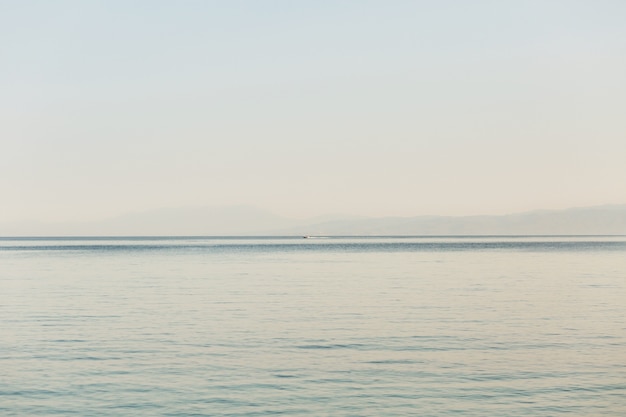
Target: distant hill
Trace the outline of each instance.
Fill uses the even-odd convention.
[[[485,235],[563,235],[626,234],[626,205],[611,205],[550,211],[546,210],[496,216],[466,216],[462,217],[442,216],[394,217],[362,219],[349,221],[332,221],[279,231],[284,234],[325,235]]]
[[[165,208],[126,214],[99,221],[85,222],[66,222],[54,223],[32,222],[0,223],[0,236],[196,236],[225,236],[266,235],[278,230],[284,230],[329,221],[357,219],[355,216],[335,215],[325,215],[304,220],[292,219],[279,216],[268,211],[249,206],[240,205],[236,206]]]
[[[459,235],[559,235],[626,234],[626,205],[611,205],[560,210],[545,210],[498,216],[430,216],[367,218],[351,216],[324,216],[302,220],[285,218],[257,208],[246,206],[207,207],[193,208],[169,208],[129,214],[95,222],[38,223],[31,222],[0,224],[0,236],[84,236],[95,235],[124,236],[139,235],[150,236],[167,235],[212,236],[257,235]]]
[[[100,221],[88,222],[42,223],[32,223],[24,222],[17,224],[0,225],[0,234],[6,236],[17,235],[46,235],[84,236],[89,235],[114,236],[118,235],[122,236],[195,235],[240,235],[253,234],[272,229],[293,227],[297,225],[296,221],[277,216],[267,211],[248,206],[222,206],[220,207],[165,208],[127,214]]]

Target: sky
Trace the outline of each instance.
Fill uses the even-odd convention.
[[[622,0],[333,1],[67,0],[0,0],[0,222],[92,220],[163,207],[254,205],[284,216],[301,218],[331,213],[377,216],[504,214],[529,210],[626,203],[626,3]]]

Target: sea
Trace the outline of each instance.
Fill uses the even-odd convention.
[[[299,237],[172,237],[0,238],[0,416],[561,416],[626,416],[626,236]]]

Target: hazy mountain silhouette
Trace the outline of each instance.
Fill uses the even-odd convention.
[[[612,205],[549,211],[545,210],[498,216],[465,216],[461,217],[439,216],[397,217],[375,218],[341,221],[333,221],[302,227],[291,228],[280,232],[284,234],[323,235],[557,235],[626,234],[626,205]]]
[[[88,222],[40,223],[23,223],[0,226],[0,232],[4,235],[92,235],[111,236],[120,235],[133,236],[184,235],[239,235],[252,234],[272,229],[292,227],[298,225],[296,221],[277,216],[267,211],[247,206],[222,206],[220,207],[201,207],[165,208],[127,214],[99,221]]]
[[[235,206],[188,208],[168,208],[128,214],[101,221],[54,223],[28,222],[0,224],[0,236],[86,236],[90,235],[111,236],[134,236],[185,235],[191,236],[252,235],[509,235],[626,234],[626,205],[608,205],[561,210],[544,210],[497,216],[466,216],[462,217],[438,216],[368,218],[342,215],[323,216],[301,220],[282,217],[267,211],[248,206]]]

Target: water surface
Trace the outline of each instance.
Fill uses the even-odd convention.
[[[97,416],[259,416],[263,415],[402,416],[406,415],[521,416],[626,416],[626,237],[557,237],[535,237],[223,238],[183,237],[139,238],[0,238],[0,416],[92,415]]]

